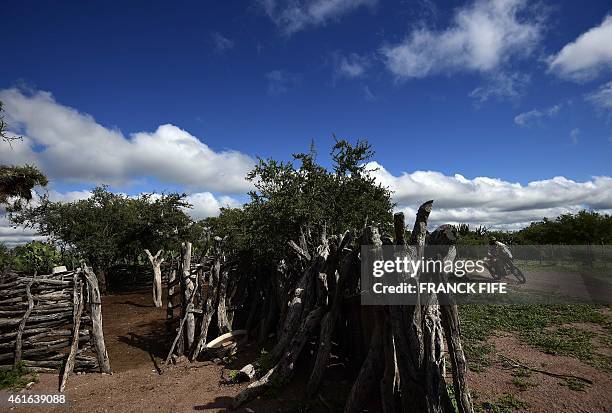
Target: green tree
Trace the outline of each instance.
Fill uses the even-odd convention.
[[[612,216],[607,214],[603,214],[593,211],[582,210],[575,214],[564,214],[552,220],[545,218],[541,221],[532,223],[527,227],[519,231],[516,235],[520,243],[525,244],[559,244],[572,245],[605,244],[612,244]]]
[[[49,183],[46,177],[37,167],[29,165],[22,166],[8,165],[0,165],[0,204],[7,204],[11,198],[18,198],[12,208],[20,208],[22,199],[28,201],[32,199],[31,191],[36,185],[45,186]],[[8,126],[5,121],[3,113],[3,105],[0,100],[0,139],[6,144],[11,145],[13,141],[21,139],[20,137],[9,136],[7,132]]]
[[[55,266],[62,264],[62,257],[60,253],[52,243],[37,241],[32,241],[24,245],[16,246],[13,250],[13,260],[12,267],[17,270],[29,273],[49,274]]]
[[[256,190],[249,194],[251,199],[242,212],[223,210],[218,221],[229,227],[240,228],[239,232],[246,238],[240,241],[249,246],[255,257],[269,263],[275,262],[285,256],[288,240],[297,240],[303,235],[305,239],[317,243],[323,228],[330,234],[339,234],[348,229],[363,227],[367,222],[375,222],[385,230],[391,227],[393,203],[390,198],[390,191],[376,182],[366,168],[366,162],[374,155],[370,145],[364,141],[359,141],[354,145],[345,140],[338,140],[331,151],[332,169],[328,170],[316,162],[316,151],[311,149],[309,153],[293,154],[294,162],[279,162],[272,159],[261,160],[247,177],[255,184]]]
[[[39,205],[27,207],[10,215],[13,222],[30,226],[36,228],[41,235],[48,236],[73,249],[93,265],[101,279],[105,280],[108,269],[113,265],[120,262],[133,262],[147,249],[155,249],[174,248],[188,234],[191,221],[184,210],[190,206],[184,199],[186,195],[174,194],[150,194],[133,197],[110,192],[107,187],[97,187],[89,198],[72,202],[51,202],[44,196]]]

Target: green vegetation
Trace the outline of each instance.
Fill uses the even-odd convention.
[[[12,206],[14,210],[22,207],[22,200],[28,201],[32,199],[32,190],[36,185],[45,186],[49,183],[46,177],[37,167],[29,165],[20,166],[14,165],[0,165],[0,204],[8,204],[11,198],[16,199]],[[0,140],[5,144],[11,145],[13,141],[22,139],[20,137],[11,136],[7,132],[8,126],[4,119],[3,112],[3,104],[0,100]]]
[[[529,408],[529,404],[522,400],[511,394],[506,394],[494,402],[487,401],[482,403],[477,410],[482,412],[495,413],[511,413],[517,410],[525,410]]]
[[[228,236],[228,247],[252,256],[256,263],[264,267],[274,266],[281,259],[285,257],[289,240],[298,241],[301,236],[318,244],[323,227],[328,235],[340,234],[349,229],[360,228],[367,223],[375,222],[385,229],[391,228],[393,206],[388,189],[376,183],[368,173],[366,162],[374,155],[368,142],[359,141],[354,145],[339,139],[331,150],[332,166],[330,171],[317,163],[314,148],[308,153],[293,154],[294,162],[279,162],[272,159],[261,160],[247,176],[257,188],[249,194],[251,200],[241,209],[222,209],[220,217],[206,219],[205,225],[211,227],[216,235]]]
[[[512,380],[512,384],[516,387],[521,391],[525,391],[530,388],[538,386],[538,384],[532,381],[526,379],[522,377],[514,377]]]
[[[274,360],[269,353],[262,350],[259,356],[254,363],[254,366],[258,375],[266,372],[271,369],[274,365]]]
[[[19,362],[13,369],[6,371],[0,371],[0,389],[19,390],[26,386],[30,382],[38,382],[38,375],[32,372],[27,368],[23,362]]]
[[[170,250],[177,250],[180,242],[198,237],[191,231],[201,232],[201,228],[194,225],[185,212],[190,205],[184,200],[185,194],[146,194],[136,197],[131,197],[110,192],[107,187],[94,188],[92,195],[87,199],[70,202],[53,202],[44,196],[39,205],[26,207],[12,214],[11,218],[14,222],[34,227],[43,235],[48,236],[67,248],[71,249],[81,257],[87,259],[102,279],[111,266],[118,263],[135,263],[146,248],[155,251],[159,249]]]
[[[584,392],[587,385],[585,382],[574,378],[569,378],[564,382],[558,383],[561,385],[566,385],[570,390]]]
[[[7,204],[10,198],[17,198],[17,200],[12,206],[15,210],[21,207],[21,200],[28,201],[32,199],[32,189],[36,186],[46,186],[48,181],[44,174],[37,168],[31,165],[17,166],[0,165],[0,204]]]
[[[460,224],[457,228],[459,237],[458,243],[462,245],[486,245],[489,236],[493,235],[499,240],[507,244],[532,245],[554,244],[575,245],[612,245],[612,216],[592,211],[582,210],[575,214],[564,214],[554,219],[545,218],[541,221],[531,223],[527,228],[514,232],[490,231],[481,226],[472,230],[467,224]]]
[[[588,364],[606,371],[612,370],[612,358],[597,352],[593,344],[595,333],[566,325],[573,323],[590,323],[597,324],[606,328],[604,337],[609,337],[611,320],[599,311],[597,306],[581,305],[563,305],[549,306],[539,305],[517,306],[485,305],[472,304],[459,307],[465,348],[470,370],[481,371],[491,363],[490,355],[495,351],[491,344],[484,342],[497,331],[515,332],[520,340],[546,353],[574,357]]]
[[[26,244],[15,247],[12,252],[12,260],[11,267],[18,270],[30,273],[38,272],[40,274],[46,274],[50,273],[53,267],[62,263],[62,257],[59,251],[52,244],[39,241],[33,241]]]
[[[468,342],[464,345],[464,349],[466,356],[469,362],[467,367],[474,372],[481,372],[491,365],[490,354],[495,351],[494,345],[490,344],[484,344],[472,341],[473,342]]]
[[[241,371],[237,370],[233,370],[233,369],[229,371],[228,376],[229,380],[232,382],[236,382],[238,381],[239,373]]]

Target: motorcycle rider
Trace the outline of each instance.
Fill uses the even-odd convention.
[[[491,267],[495,269],[497,276],[503,276],[507,275],[506,267],[511,267],[513,258],[510,250],[507,245],[497,240],[494,236],[489,237],[488,258],[491,264]]]

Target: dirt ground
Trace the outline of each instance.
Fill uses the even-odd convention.
[[[468,371],[468,382],[473,393],[475,404],[479,405],[484,401],[494,401],[508,393],[512,394],[530,406],[524,410],[535,412],[612,412],[612,375],[585,364],[575,358],[556,355],[546,354],[536,350],[519,341],[513,334],[506,333],[495,337],[492,341],[497,351],[498,360],[502,360],[504,356],[521,363],[547,372],[578,376],[591,380],[594,384],[585,386],[583,390],[571,390],[564,379],[550,376],[542,373],[531,372],[529,377],[522,379],[532,384],[524,390],[519,390],[513,383],[517,370],[509,368],[500,361],[479,373]]]
[[[74,375],[69,378],[66,393],[68,404],[39,406],[6,404],[8,393],[0,391],[0,411],[81,412],[191,412],[195,411],[216,412],[227,412],[232,398],[246,385],[220,385],[223,368],[234,368],[254,359],[258,353],[256,348],[248,346],[231,367],[208,362],[172,366],[159,375],[157,369],[162,363],[167,346],[164,342],[165,310],[153,307],[150,291],[136,292],[110,295],[103,298],[104,329],[113,375],[91,374]],[[512,370],[506,368],[499,362],[479,373],[469,372],[469,383],[475,394],[475,403],[479,406],[486,400],[495,400],[507,393],[512,393],[529,404],[528,412],[607,412],[612,410],[612,376],[582,363],[574,358],[547,355],[520,343],[512,334],[497,335],[494,340],[498,353],[522,362],[556,373],[572,374],[590,379],[593,383],[582,391],[570,390],[563,380],[535,372],[527,379],[537,385],[521,391],[512,385]],[[301,394],[307,378],[298,374],[291,385],[262,399],[254,400],[239,412],[298,412],[304,404]],[[331,368],[324,383],[326,411],[341,411],[341,400],[351,384],[344,371],[338,372]],[[40,382],[19,394],[57,394],[58,375],[40,374]]]

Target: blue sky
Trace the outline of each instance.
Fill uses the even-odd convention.
[[[82,191],[104,181],[127,193],[167,189],[210,194],[216,202],[241,202],[248,187],[223,183],[237,178],[256,156],[288,159],[291,153],[305,150],[314,138],[324,163],[333,137],[366,138],[374,145],[377,163],[385,170],[381,180],[396,189],[399,207],[411,212],[420,197],[417,188],[442,200],[440,219],[478,221],[478,205],[451,201],[455,190],[463,197],[483,196],[483,208],[494,212],[481,218],[491,225],[519,225],[544,214],[585,207],[606,210],[612,208],[610,181],[593,178],[611,176],[612,128],[612,20],[606,20],[612,9],[607,1],[526,2],[521,0],[465,1],[310,0],[222,2],[10,2],[3,5],[0,94],[16,132],[26,137],[21,149],[1,148],[0,161],[9,162],[27,161],[38,164],[52,177],[52,189],[60,198],[70,191]],[[182,179],[180,167],[169,175],[143,159],[123,158],[123,154],[138,148],[133,133],[145,132],[153,149],[160,143],[181,165],[192,165],[167,146],[178,142],[173,134],[200,141],[209,152],[195,164],[211,173],[197,176],[198,182]],[[526,199],[517,209],[531,212],[498,222],[505,209],[489,199],[500,185],[507,191],[497,195]],[[77,157],[82,146],[100,145],[100,160],[92,154],[79,166],[65,168],[67,141]],[[549,192],[530,191],[530,182],[548,181],[559,176],[574,184],[548,182]],[[175,128],[163,136],[155,131],[165,123]],[[415,171],[430,171],[437,174],[419,178]],[[174,168],[162,159],[158,168],[166,170]],[[227,161],[233,165],[230,171],[218,172]],[[189,141],[195,157],[203,150]],[[110,149],[128,144],[120,155]],[[496,182],[473,181],[480,176]],[[556,198],[554,206],[541,201]]]

